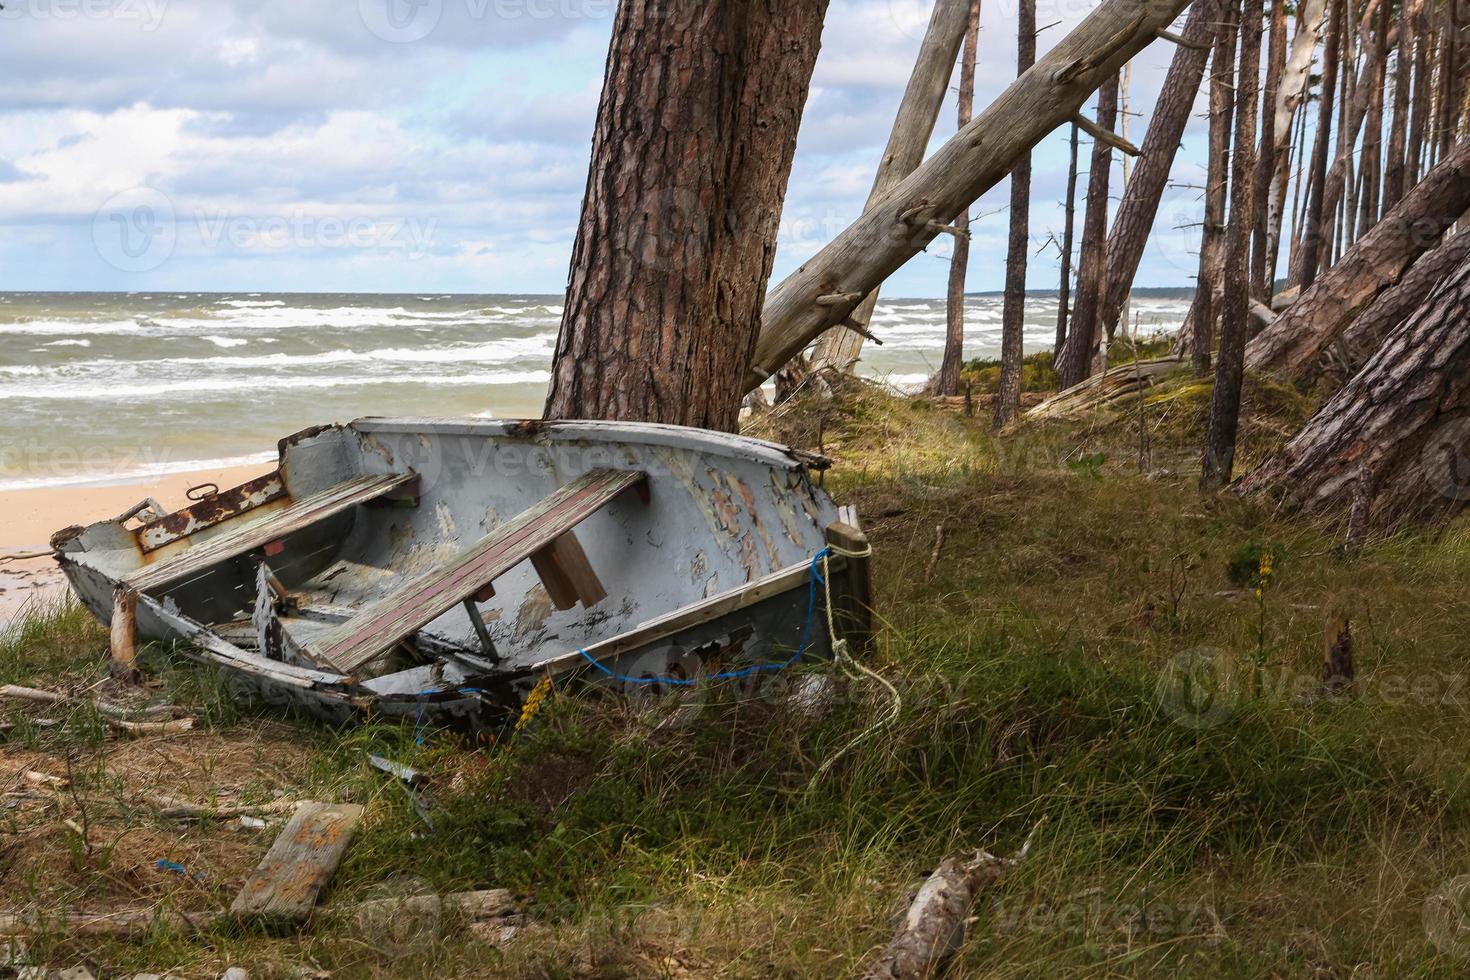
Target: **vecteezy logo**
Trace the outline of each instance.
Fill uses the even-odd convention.
[[[423,39],[431,33],[439,23],[443,10],[443,0],[358,0],[360,17],[369,31],[382,40],[392,43],[412,43]]]
[[[1205,647],[1199,647],[1180,653],[1171,659],[1158,683],[1156,694],[1160,705],[1167,714],[1180,724],[1190,728],[1203,729],[1214,727],[1227,720],[1239,702],[1241,678],[1233,658],[1226,651]]]
[[[1455,502],[1470,501],[1470,414],[1449,419],[1440,424],[1426,441],[1421,451],[1420,462],[1426,480],[1444,497]]]
[[[1470,951],[1470,875],[1460,875],[1447,882],[1426,900],[1422,912],[1422,922],[1427,937],[1434,946],[1442,952],[1457,956],[1463,956]]]
[[[95,213],[93,225],[93,241],[99,255],[112,266],[124,272],[143,272],[158,268],[172,256],[177,240],[177,230],[173,205],[166,195],[150,187],[139,187],[114,195]]]

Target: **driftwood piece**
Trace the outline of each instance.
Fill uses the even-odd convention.
[[[964,941],[972,907],[980,893],[1003,876],[1009,862],[982,851],[971,861],[949,858],[943,861],[924,883],[909,908],[902,924],[883,952],[863,975],[863,980],[912,980],[936,976],[959,949]]]
[[[311,916],[322,891],[338,867],[365,808],[355,804],[302,803],[235,899],[229,914],[238,922],[261,922],[272,925],[298,924]]]
[[[768,294],[763,313],[763,325],[744,387],[755,388],[824,330],[847,319],[853,308],[818,306],[817,297],[836,292],[867,294],[931,242],[937,233],[928,223],[910,224],[901,216],[923,203],[927,221],[949,222],[1013,170],[1015,162],[1061,124],[1072,118],[1091,94],[1110,76],[1156,38],[1157,30],[1168,27],[1186,4],[1186,0],[1106,0],[972,121],[902,181],[880,197],[857,220]]]
[[[1353,640],[1350,620],[1340,607],[1335,607],[1329,617],[1324,634],[1324,657],[1322,671],[1322,680],[1325,691],[1330,694],[1347,693],[1351,688],[1355,674],[1353,655]]]
[[[138,679],[136,639],[136,613],[138,594],[130,588],[120,586],[115,593],[110,629],[110,644],[111,666],[114,676],[132,682]]]
[[[1082,414],[1099,409],[1154,385],[1164,378],[1187,369],[1190,361],[1185,358],[1168,357],[1119,365],[1092,377],[1047,399],[1024,414],[1025,418],[1034,420],[1074,418]]]
[[[91,701],[92,705],[111,728],[122,733],[137,736],[183,733],[192,730],[195,723],[193,717],[166,721],[136,721],[129,719],[133,713],[120,706],[100,701]],[[16,685],[0,685],[0,698],[5,698],[53,705],[65,703],[73,699],[64,694]]]
[[[168,819],[230,819],[241,816],[261,816],[291,812],[301,805],[297,800],[279,800],[264,804],[211,806],[195,804],[163,795],[156,795],[149,798],[150,803],[159,808],[159,816]]]

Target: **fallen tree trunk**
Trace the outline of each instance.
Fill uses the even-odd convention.
[[[1357,529],[1392,530],[1406,524],[1439,521],[1457,514],[1470,500],[1470,476],[1464,465],[1470,432],[1470,257],[1464,257],[1412,316],[1395,330],[1359,373],[1323,407],[1281,451],[1237,484],[1239,492],[1276,492],[1290,509],[1307,514],[1352,514]]]
[[[1466,141],[1436,167],[1328,271],[1319,276],[1290,308],[1247,346],[1246,368],[1271,371],[1298,380],[1308,373],[1324,349],[1386,289],[1398,282],[1419,256],[1434,247],[1454,221],[1470,207],[1470,141]]]
[[[958,134],[767,296],[761,333],[744,389],[755,388],[827,328],[844,322],[868,293],[927,245],[954,218],[1008,173],[1018,159],[1058,126],[1075,117],[1084,101],[1100,84],[1168,27],[1188,0],[1107,0]]]
[[[944,100],[957,55],[967,32],[973,0],[937,0],[911,76],[899,109],[866,206],[870,208],[884,194],[912,172],[922,161]],[[821,336],[811,359],[811,368],[818,371],[829,368],[846,373],[858,359],[865,339],[865,334],[839,325]],[[876,286],[852,313],[851,319],[865,332],[879,297]]]
[[[1382,344],[1389,334],[1418,309],[1428,295],[1470,255],[1470,234],[1461,233],[1419,259],[1396,285],[1380,294],[1370,307],[1347,327],[1331,352],[1338,360],[1338,366],[1347,378],[1356,374]]]
[[[1075,418],[1087,412],[1096,410],[1157,384],[1160,380],[1190,367],[1189,358],[1167,357],[1119,365],[1092,377],[1073,387],[1050,397],[1024,414],[1027,419],[1035,420]]]

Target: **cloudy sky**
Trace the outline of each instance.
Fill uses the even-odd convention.
[[[0,289],[459,292],[560,293],[574,235],[615,0],[7,0],[0,14],[0,56],[12,79],[0,118]],[[928,17],[931,0],[832,0],[787,202],[776,275],[787,273],[859,214]],[[1066,169],[1066,128],[1046,139],[1034,155],[1031,286],[1054,287],[1058,259],[1047,238],[1059,230]],[[1138,280],[1140,285],[1188,285],[1199,231],[1172,229],[1198,219],[1198,191],[1172,188]],[[1015,75],[1015,0],[985,0],[976,106],[987,104]],[[970,288],[998,289],[1003,278],[1008,190],[1003,182],[979,203]],[[1138,143],[1173,47],[1156,41],[1132,69],[1130,137]],[[949,248],[941,241],[890,280],[888,295],[942,296]],[[1089,0],[1039,0],[1040,54],[1087,14]],[[1175,169],[1177,183],[1200,183],[1204,121],[1195,118]],[[955,131],[953,93],[935,135],[935,146]]]

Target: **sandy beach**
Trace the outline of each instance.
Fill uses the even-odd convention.
[[[49,539],[56,530],[75,524],[87,524],[119,515],[149,496],[171,510],[186,506],[188,489],[207,482],[227,489],[273,469],[272,463],[263,464],[149,476],[99,485],[57,487],[0,492],[0,512],[6,516],[0,526],[0,557],[23,552],[46,552],[45,557],[0,563],[0,627],[12,620],[27,602],[58,597],[66,582],[49,554]]]

